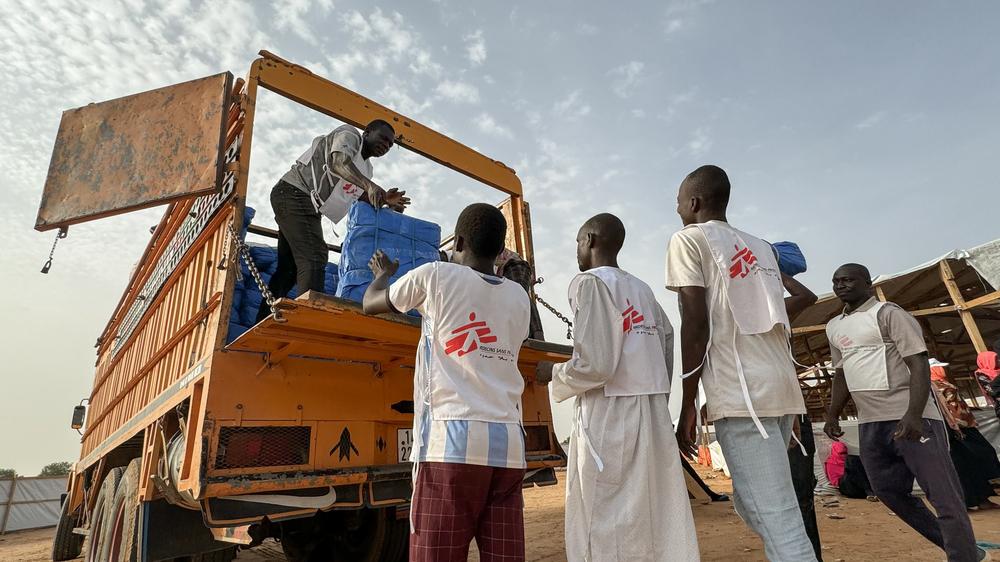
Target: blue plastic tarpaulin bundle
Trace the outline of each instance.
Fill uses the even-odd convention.
[[[806,258],[797,244],[793,242],[784,241],[772,244],[772,246],[778,254],[778,262],[779,270],[786,275],[793,276],[807,271],[807,265]]]
[[[339,269],[340,279],[336,296],[360,302],[367,287],[374,280],[368,264],[376,249],[380,249],[391,259],[399,261],[400,267],[392,281],[421,265],[439,260],[440,226],[436,224],[386,209],[377,210],[367,203],[357,202],[351,208],[348,215],[347,233],[343,242]]]

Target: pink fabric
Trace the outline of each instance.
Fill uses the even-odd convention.
[[[985,374],[990,380],[996,379],[1000,373],[1000,369],[997,369],[997,353],[990,351],[985,352],[980,352],[977,357],[977,372]]]
[[[839,482],[845,472],[846,459],[848,454],[847,446],[842,441],[833,441],[830,454],[825,462],[825,469],[827,477],[833,487],[839,486]]]

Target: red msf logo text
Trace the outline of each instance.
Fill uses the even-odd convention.
[[[757,263],[757,257],[746,247],[740,250],[739,246],[735,246],[736,253],[731,259],[731,265],[729,271],[731,278],[745,278],[751,271],[751,266]]]
[[[469,315],[469,323],[457,328],[450,333],[455,336],[445,342],[445,355],[450,355],[457,350],[459,358],[469,353],[478,349],[478,344],[483,344],[492,343],[497,341],[497,337],[492,335],[490,330],[485,321],[476,321],[476,316],[474,312]],[[465,345],[468,340],[468,346]],[[474,336],[470,337],[474,332]]]
[[[638,309],[627,300],[628,308],[622,313],[623,321],[623,332],[627,334],[632,330],[633,326],[641,324],[644,320],[644,317]]]

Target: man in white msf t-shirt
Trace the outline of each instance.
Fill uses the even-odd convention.
[[[625,227],[616,216],[604,213],[592,217],[581,227],[577,236],[577,258],[581,273],[571,282],[569,294],[575,329],[573,357],[567,362],[556,365],[544,360],[537,365],[537,382],[550,381],[550,394],[557,403],[575,397],[575,423],[571,434],[566,489],[566,554],[570,562],[698,562],[699,556],[697,537],[668,406],[673,357],[673,328],[648,285],[619,267],[617,257],[625,238]]]
[[[503,249],[507,223],[498,208],[480,202],[466,208],[457,220],[452,261],[430,263],[416,268],[389,286],[389,280],[399,267],[378,250],[369,265],[376,277],[364,294],[364,311],[369,314],[416,309],[422,316],[422,332],[417,351],[414,386],[414,486],[411,510],[410,562],[466,562],[471,539],[476,538],[481,560],[524,561],[524,540],[522,482],[526,467],[520,402],[525,382],[517,366],[519,350],[529,331],[530,311],[528,295],[519,283],[496,276],[493,263]]]
[[[762,537],[768,560],[804,562],[817,560],[806,532],[793,486],[786,448],[792,437],[794,415],[806,412],[789,348],[789,318],[815,300],[815,295],[790,277],[781,275],[771,245],[728,224],[726,215],[731,183],[722,168],[704,165],[688,175],[679,187],[678,213],[686,227],[671,237],[667,256],[666,286],[678,292],[681,317],[682,362],[684,375],[682,408],[676,434],[681,451],[695,453],[696,401],[699,379],[704,385],[708,412],[733,478],[735,507],[745,522]],[[792,295],[786,303],[783,293],[786,287]]]

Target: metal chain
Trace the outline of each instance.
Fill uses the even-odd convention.
[[[68,227],[65,226],[60,228],[55,238],[48,257],[41,270],[41,274],[47,274],[51,268],[53,261],[55,251],[59,240],[67,237],[68,233]]]
[[[287,322],[287,319],[283,318],[280,311],[275,305],[276,301],[268,286],[263,280],[249,252],[249,247],[245,242],[241,241],[233,226],[233,222],[229,222],[228,225],[229,234],[232,239],[238,253],[242,257],[248,268],[262,295],[262,299],[266,302],[270,309],[275,322],[282,323]]]
[[[567,333],[566,338],[572,340],[573,338],[572,331],[573,325],[571,321],[543,299],[536,293],[534,295],[534,299],[541,304],[559,319],[567,325]]]

